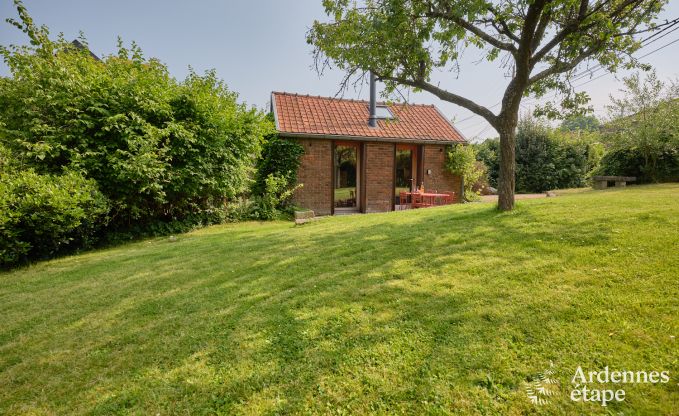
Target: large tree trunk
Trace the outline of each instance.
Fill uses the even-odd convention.
[[[514,207],[515,177],[515,170],[516,128],[517,124],[516,120],[508,120],[503,122],[499,130],[500,138],[500,157],[499,162],[500,166],[498,182],[498,193],[499,197],[498,204],[498,209],[502,211],[511,211]]]

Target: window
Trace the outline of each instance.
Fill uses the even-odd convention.
[[[335,145],[334,156],[334,205],[336,213],[344,211],[357,211],[359,207],[358,199],[359,183],[359,147],[357,143],[341,143]]]
[[[376,117],[379,119],[394,119],[394,117],[390,109],[385,105],[377,105],[376,108]]]
[[[395,207],[397,210],[406,208],[400,206],[400,194],[403,192],[411,192],[415,191],[418,185],[416,182],[417,168],[417,146],[399,144],[396,146],[395,159],[395,172],[394,195]]]

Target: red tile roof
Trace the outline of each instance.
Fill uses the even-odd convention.
[[[368,126],[369,110],[368,101],[338,99],[278,92],[272,92],[272,101],[277,128],[282,135],[324,136],[329,137],[340,136],[365,139],[422,142],[441,142],[462,143],[466,141],[461,133],[452,125],[434,105],[390,104],[389,108],[396,119],[391,120],[378,119],[378,127]]]

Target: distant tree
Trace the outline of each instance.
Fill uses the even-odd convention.
[[[349,0],[323,0],[324,8],[333,21],[325,23],[315,21],[308,35],[308,42],[314,45],[317,68],[322,71],[326,64],[334,64],[346,71],[345,85],[350,78],[371,71],[386,84],[386,94],[393,94],[398,86],[427,91],[442,99],[467,109],[485,118],[500,134],[499,209],[510,210],[514,207],[516,130],[521,100],[526,95],[542,96],[553,89],[565,94],[561,104],[566,112],[576,112],[587,99],[586,93],[575,93],[569,80],[577,67],[587,62],[597,62],[609,71],[641,65],[631,56],[641,45],[636,36],[644,32],[664,30],[674,25],[676,21],[657,24],[653,22],[668,0],[520,0],[491,1],[487,0],[366,0],[359,4]],[[434,71],[449,69],[459,73],[460,58],[467,47],[479,48],[487,61],[500,60],[503,72],[512,76],[504,91],[500,110],[496,115],[490,109],[433,82],[431,76]]]
[[[576,114],[565,118],[562,122],[560,128],[564,131],[595,131],[599,129],[600,123],[596,117],[592,115],[588,115]]]
[[[648,176],[649,181],[657,181],[663,179],[658,164],[661,159],[674,164],[673,160],[679,160],[679,86],[676,82],[668,84],[658,79],[654,70],[644,77],[637,73],[624,79],[624,86],[621,97],[610,96],[610,103],[607,107],[611,120],[607,125],[606,142],[612,152],[623,152],[615,157],[610,156],[607,160],[613,160],[622,167],[630,163],[621,163],[622,159],[630,162],[635,160],[634,155],[638,155],[643,162],[638,171],[642,176]],[[679,166],[669,167],[670,172],[679,170]],[[626,166],[627,171],[635,168]]]

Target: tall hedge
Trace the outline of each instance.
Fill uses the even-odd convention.
[[[665,150],[654,155],[652,164],[646,159],[644,154],[638,147],[628,147],[630,148],[611,149],[602,158],[600,164],[594,173],[598,175],[633,176],[637,178],[636,183],[675,182],[679,181],[679,148]]]
[[[533,119],[525,119],[520,122],[516,142],[516,191],[522,193],[531,193],[542,192],[552,189],[578,187],[585,186],[592,169],[596,166],[600,157],[600,150],[595,142],[594,133],[589,134],[583,132],[575,134],[552,129]],[[489,181],[492,186],[497,186],[497,182],[499,170],[499,141],[495,139],[490,139],[476,146],[478,158],[488,166]]]
[[[96,239],[96,233],[105,223],[108,210],[107,200],[99,191],[95,182],[84,178],[78,173],[70,172],[60,175],[41,175],[31,170],[18,172],[1,172],[0,177],[0,267],[15,264],[29,259],[46,258],[67,250],[90,247]]]
[[[284,178],[286,182],[287,186],[294,186],[297,180],[297,174],[301,161],[301,157],[304,153],[304,147],[296,141],[280,138],[276,133],[268,137],[264,142],[261,155],[257,163],[257,170],[253,190],[253,194],[260,195],[266,191],[266,179],[271,175]]]
[[[96,181],[98,188],[110,201],[109,229],[138,231],[173,222],[207,223],[219,220],[225,201],[235,198],[248,189],[263,136],[270,133],[272,126],[263,113],[237,102],[237,94],[231,91],[211,71],[201,76],[192,72],[184,81],[178,81],[170,76],[167,67],[156,59],[147,59],[135,45],[128,49],[120,45],[117,55],[95,60],[86,49],[77,48],[62,39],[50,41],[46,29],[33,26],[29,19],[19,23],[34,41],[31,47],[1,47],[0,51],[12,75],[0,80],[0,127],[4,143],[22,164],[38,173],[59,175],[67,171],[79,172],[86,178]]]

